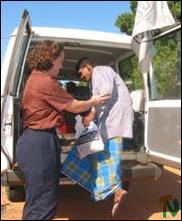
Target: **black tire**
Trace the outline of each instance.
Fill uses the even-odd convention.
[[[24,202],[25,200],[25,191],[24,186],[10,186],[7,188],[8,196],[9,200],[13,202]]]

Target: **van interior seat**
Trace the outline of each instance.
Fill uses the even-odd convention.
[[[145,97],[144,91],[143,89],[139,89],[139,90],[132,91],[130,94],[132,101],[133,108],[135,112],[142,112],[144,111]]]
[[[138,90],[132,91],[130,94],[132,100],[132,104],[134,112],[133,129],[133,138],[124,138],[123,141],[123,150],[129,151],[132,150],[137,151],[143,146],[144,142],[144,135],[143,137],[144,131],[144,117],[143,112],[144,114],[145,95],[144,90],[140,89]]]

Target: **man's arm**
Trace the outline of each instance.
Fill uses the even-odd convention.
[[[102,94],[100,95],[96,95],[91,97],[89,100],[85,101],[77,100],[75,99],[68,103],[67,104],[64,109],[69,112],[78,114],[79,113],[84,112],[93,107],[94,106],[100,105],[105,103],[107,100],[111,98],[111,96],[110,95]]]
[[[92,76],[92,94],[94,95],[103,94],[101,93],[110,94],[111,96],[114,86],[114,79],[115,73],[112,68],[103,66],[105,67],[95,67]]]

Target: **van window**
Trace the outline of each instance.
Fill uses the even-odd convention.
[[[20,75],[23,67],[22,66],[24,58],[25,60],[25,55],[27,47],[27,46],[29,39],[30,31],[29,29],[25,29],[23,35],[19,37],[17,42],[18,42],[15,49],[14,54],[12,66],[10,68],[11,73],[11,77],[9,85],[9,90],[10,94],[16,96],[17,94],[18,85],[20,84]]]
[[[138,69],[138,60],[136,56],[132,56],[121,62],[119,64],[119,71],[120,75],[125,82],[130,92],[134,90],[140,89],[144,89],[142,76]]]
[[[181,97],[181,29],[176,31],[168,34],[161,37],[154,41],[154,47],[156,48],[157,52],[156,56],[153,57],[152,61],[153,71],[155,78],[156,86],[156,90],[157,94],[155,94],[155,98],[151,96],[154,93],[150,93],[150,97],[151,100],[156,99],[180,99]],[[151,84],[151,91],[154,87]]]
[[[91,96],[91,90],[89,86],[89,83],[85,81],[76,81],[72,80],[74,81],[64,80],[58,80],[59,83],[62,88],[63,88],[76,99],[81,100],[86,100],[90,98]]]

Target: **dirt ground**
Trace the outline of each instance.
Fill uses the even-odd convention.
[[[138,180],[132,181],[130,186],[128,198],[126,199],[125,203],[117,215],[113,219],[110,213],[112,206],[112,198],[106,201],[94,203],[96,202],[91,201],[89,193],[80,187],[76,185],[72,186],[60,186],[60,194],[58,208],[55,220],[113,220],[111,219],[120,220],[181,220],[181,210],[173,217],[174,214],[167,212],[167,216],[163,218],[163,206],[160,202],[161,197],[164,197],[168,195],[171,195],[173,199],[172,200],[176,198],[180,204],[181,209],[181,174],[180,170],[169,168],[171,167],[165,167],[164,173],[159,180],[155,181],[152,179]],[[24,203],[13,203],[8,200],[6,194],[5,189],[3,186],[1,189],[1,220],[21,220],[21,216]]]

